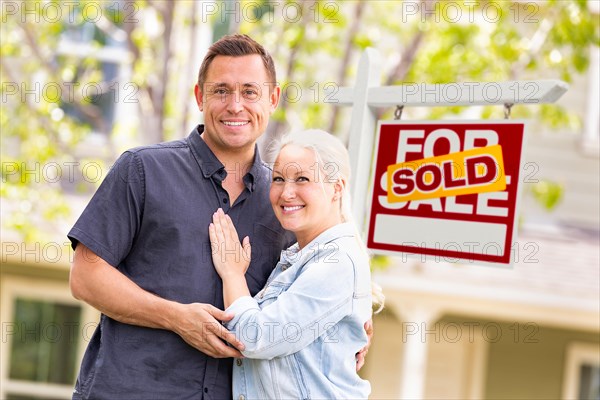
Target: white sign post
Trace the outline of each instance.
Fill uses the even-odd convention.
[[[399,86],[378,86],[381,79],[381,61],[379,53],[373,49],[366,49],[360,60],[355,87],[340,87],[328,92],[329,101],[340,106],[353,106],[353,111],[350,125],[349,150],[353,173],[353,177],[351,182],[353,203],[353,215],[362,232],[366,232],[366,223],[369,188],[373,183],[369,181],[375,142],[375,134],[378,122],[376,118],[375,107],[414,106],[453,106],[504,105],[508,111],[513,104],[539,104],[556,102],[568,89],[568,84],[559,80],[545,80],[494,82],[472,82],[441,84],[412,83]]]

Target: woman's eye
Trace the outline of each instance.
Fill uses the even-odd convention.
[[[296,182],[309,182],[309,179],[307,177],[301,176],[296,179]]]
[[[271,180],[275,183],[280,183],[284,182],[284,179],[281,177],[273,177],[273,180]]]

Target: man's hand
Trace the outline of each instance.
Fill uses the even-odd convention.
[[[243,350],[244,346],[240,341],[235,338],[235,335],[223,327],[219,321],[230,321],[234,316],[226,313],[211,305],[207,304],[194,303],[182,305],[182,321],[178,326],[174,327],[174,331],[181,336],[183,340],[193,347],[207,355],[216,358],[239,357],[243,357],[239,350]],[[234,348],[228,346],[224,341],[230,343]]]
[[[70,278],[71,289],[75,298],[83,300],[111,318],[123,323],[146,327],[171,330],[178,334],[190,345],[208,355],[216,358],[241,357],[241,353],[235,349],[243,350],[243,345],[219,322],[229,320],[234,317],[211,305],[198,303],[183,304],[161,298],[152,293],[146,291],[79,242],[76,248]],[[229,347],[221,339],[226,341],[236,348]]]
[[[359,351],[356,355],[356,371],[358,372],[363,366],[365,362],[365,358],[371,345],[373,336],[373,323],[371,318],[364,325],[365,332],[367,333],[368,341],[366,346]]]

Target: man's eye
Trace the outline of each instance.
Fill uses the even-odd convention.
[[[254,99],[258,96],[258,92],[255,90],[248,89],[243,92],[244,97],[251,99]]]
[[[219,89],[215,89],[214,94],[220,95],[224,95],[227,94],[227,90],[223,88]]]

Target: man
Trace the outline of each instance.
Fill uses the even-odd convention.
[[[281,228],[274,215],[268,200],[270,173],[261,160],[256,147],[256,140],[263,134],[280,98],[273,61],[263,47],[246,35],[226,36],[211,46],[201,66],[195,92],[197,103],[204,115],[205,125],[198,125],[186,139],[133,149],[124,153],[117,161],[69,234],[75,252],[70,281],[73,295],[97,308],[102,314],[100,323],[89,344],[81,366],[73,397],[100,399],[218,399],[231,397],[231,357],[239,357],[242,344],[219,323],[233,318],[223,312],[222,284],[212,265],[208,228],[213,213],[220,207],[232,218],[241,237],[248,236],[253,239],[253,257],[246,276],[252,296],[263,287],[282,250],[292,242],[292,236]]]

